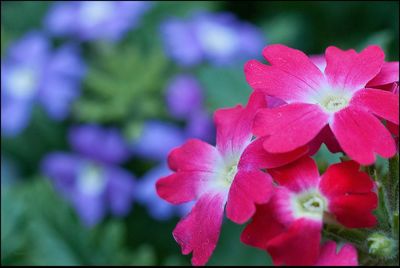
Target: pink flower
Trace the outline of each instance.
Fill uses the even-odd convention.
[[[345,243],[337,252],[337,247],[336,243],[332,241],[327,241],[322,247],[320,251],[318,259],[314,266],[358,266],[357,254],[357,250],[351,244]]]
[[[327,47],[325,55],[327,64],[323,73],[303,52],[281,45],[269,45],[263,51],[264,56],[272,65],[266,65],[254,60],[249,61],[245,66],[246,79],[254,90],[260,91],[269,96],[281,99],[288,104],[271,109],[267,108],[260,110],[255,119],[253,131],[255,135],[266,137],[263,146],[269,153],[282,153],[293,150],[314,140],[322,130],[331,131],[343,151],[351,158],[362,164],[372,164],[375,159],[375,152],[385,158],[392,157],[396,152],[395,142],[391,135],[378,118],[384,119],[398,125],[399,119],[399,101],[397,96],[391,92],[372,88],[374,80],[381,80],[376,77],[384,68],[384,54],[378,46],[369,46],[359,54],[353,50],[343,51],[335,47]]]
[[[267,250],[270,254],[275,265],[312,265],[316,263],[321,253],[320,249],[321,233],[324,221],[335,224],[341,224],[348,228],[356,228],[373,227],[376,223],[376,219],[372,212],[377,206],[378,199],[376,193],[372,192],[375,185],[372,179],[365,173],[359,171],[359,164],[353,161],[349,161],[331,165],[323,176],[319,177],[318,168],[314,160],[309,157],[304,157],[288,165],[268,171],[278,184],[268,204],[259,205],[251,223],[244,230],[241,237],[243,243]]]
[[[157,191],[160,197],[173,204],[179,204],[193,200],[197,201],[189,214],[179,222],[173,232],[174,239],[180,244],[184,255],[193,252],[192,265],[204,265],[210,257],[217,243],[221,227],[225,204],[227,217],[237,223],[244,223],[255,213],[255,204],[262,204],[268,202],[273,190],[271,177],[260,168],[274,168],[288,163],[307,153],[307,148],[303,147],[289,153],[272,155],[266,152],[262,147],[263,139],[253,140],[251,130],[254,117],[259,108],[266,106],[265,96],[260,93],[252,93],[248,105],[244,108],[239,105],[233,108],[217,110],[214,118],[217,129],[217,138],[216,147],[196,139],[190,140],[180,147],[173,150],[170,154],[168,160],[169,166],[175,173],[161,179],[156,184]]]
[[[392,122],[388,121],[386,125],[389,131],[396,137],[397,146],[398,148],[399,138],[399,124],[396,124]],[[398,97],[399,93],[399,83],[397,80],[397,82],[392,84],[391,87],[390,91],[397,95]]]

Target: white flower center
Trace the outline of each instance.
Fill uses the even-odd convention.
[[[227,169],[227,171],[226,175],[224,179],[225,179],[225,183],[226,183],[228,187],[230,187],[237,172],[237,165],[235,165],[231,166],[231,167]]]
[[[213,189],[220,191],[228,191],[237,173],[238,169],[237,165],[238,161],[229,161],[220,164],[216,171],[214,179],[211,181],[209,186]]]
[[[329,95],[322,99],[322,100],[320,103],[321,106],[328,112],[336,112],[348,106],[349,100],[346,96],[338,95]]]
[[[233,30],[227,27],[213,23],[204,23],[199,27],[198,34],[199,38],[204,48],[207,52],[219,55],[230,55],[236,51],[238,40]]]
[[[112,3],[108,1],[86,1],[82,3],[81,4],[79,15],[82,24],[87,27],[91,27],[95,26],[100,23],[101,23],[112,13],[113,9],[113,3]]]
[[[325,198],[316,190],[312,190],[307,192],[295,195],[292,197],[293,213],[295,218],[299,218],[304,217],[313,219],[318,220],[322,220],[323,218],[324,212],[327,208],[327,203]]]
[[[8,92],[13,96],[17,98],[29,98],[33,96],[37,90],[37,81],[38,79],[37,74],[32,68],[26,67],[23,67],[12,70],[9,75],[5,78],[9,88],[10,88],[11,92]]]
[[[106,180],[102,168],[94,164],[88,164],[83,167],[83,168],[78,176],[77,181],[77,186],[80,192],[87,195],[95,196],[100,194],[104,191],[106,183]]]

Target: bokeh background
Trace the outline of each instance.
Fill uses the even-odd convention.
[[[68,265],[88,264],[153,265],[189,265],[191,257],[182,255],[171,234],[178,219],[187,213],[191,204],[174,207],[159,199],[154,190],[155,179],[168,174],[166,158],[170,149],[194,136],[214,144],[214,130],[212,115],[215,109],[246,103],[251,90],[244,80],[243,65],[247,59],[260,59],[263,46],[272,43],[281,43],[301,50],[310,55],[319,55],[329,45],[360,50],[369,44],[378,44],[385,50],[387,60],[399,60],[399,5],[397,1],[339,2],[273,2],[164,2],[150,1],[122,3],[96,2],[72,2],[66,3],[1,1],[1,264]],[[225,220],[218,245],[209,265],[271,265],[270,259],[265,252],[242,245],[239,240],[242,227]],[[322,170],[329,162],[337,161],[338,155],[329,155],[324,148],[316,157]]]

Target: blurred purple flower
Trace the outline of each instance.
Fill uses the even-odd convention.
[[[248,23],[239,21],[232,13],[219,13],[215,14],[203,12],[198,12],[189,19],[170,18],[163,23],[161,27],[161,32],[164,40],[166,53],[173,59],[182,65],[188,66],[198,64],[204,60],[208,60],[215,64],[226,64],[257,55],[261,50],[265,44],[262,34],[256,27]]]
[[[80,95],[80,83],[82,78],[85,73],[85,67],[79,55],[77,48],[71,44],[67,44],[52,53],[48,39],[42,34],[38,32],[31,32],[15,43],[10,45],[6,58],[1,64],[1,120],[2,134],[6,136],[13,136],[18,134],[28,125],[33,104],[36,102],[41,104],[50,117],[56,120],[62,120],[68,115],[71,103]]]
[[[202,91],[201,87],[198,82],[193,76],[185,74],[181,74],[173,77],[166,89],[166,99],[168,110],[171,115],[176,118],[187,118],[202,109],[203,101]]]
[[[84,41],[98,39],[112,41],[118,41],[128,30],[137,26],[142,15],[151,7],[153,3],[146,1],[78,1],[74,2],[63,2],[54,4],[44,21],[45,27],[51,33],[56,36],[71,36]]]
[[[127,159],[127,146],[124,142],[122,137],[117,133],[115,129],[107,129],[96,126],[87,125],[71,129],[69,137],[69,141],[75,152],[73,153],[55,152],[51,153],[45,157],[42,163],[42,172],[52,180],[56,188],[66,199],[70,201],[76,210],[82,221],[87,226],[93,226],[104,218],[109,209],[114,216],[125,216],[130,210],[134,196],[135,182],[133,176],[128,172],[120,168],[116,165]]]
[[[203,110],[199,110],[188,118],[185,128],[185,133],[186,137],[191,138],[197,138],[210,143],[213,143],[215,138],[215,128],[214,123],[211,116],[207,112]]]
[[[169,203],[159,197],[156,192],[155,185],[156,181],[161,177],[166,176],[170,174],[170,170],[167,166],[166,162],[164,162],[150,170],[138,181],[136,189],[136,197],[138,202],[147,207],[148,212],[151,217],[157,220],[167,220],[175,215],[179,216],[183,216],[187,214],[190,210],[192,203],[186,203],[178,206],[169,204]]]
[[[167,156],[171,149],[180,145],[185,141],[185,135],[182,129],[172,123],[168,123],[154,120],[145,122],[143,126],[142,131],[139,137],[133,141],[132,147],[134,154],[144,158],[155,160],[164,160]]]

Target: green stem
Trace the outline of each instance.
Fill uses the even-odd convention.
[[[390,159],[389,160],[389,170],[388,183],[388,187],[387,189],[390,194],[389,198],[390,200],[390,207],[393,213],[394,212],[398,212],[399,210],[399,203],[398,205],[399,197],[399,156],[397,153],[397,155]]]

